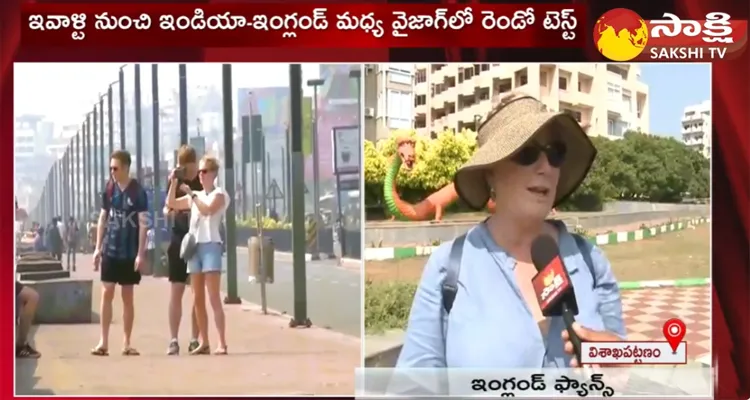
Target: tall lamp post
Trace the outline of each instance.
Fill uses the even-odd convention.
[[[125,86],[124,69],[127,65],[121,65],[119,72],[119,106],[120,122],[119,120],[120,130],[119,134],[120,136],[120,149],[126,149],[126,134],[125,127],[126,129],[125,116]]]
[[[313,176],[313,217],[317,228],[316,237],[320,230],[321,225],[320,210],[320,170],[319,149],[318,126],[318,87],[324,84],[326,80],[320,79],[312,79],[307,81],[307,86],[313,88],[313,105],[314,109],[313,114],[312,134]],[[319,240],[315,240],[311,256],[312,260],[320,260],[320,251]]]

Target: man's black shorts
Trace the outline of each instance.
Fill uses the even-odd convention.
[[[168,262],[168,278],[171,283],[187,283],[188,279],[187,266],[186,262],[180,257],[180,253],[181,243],[184,235],[178,235],[173,232],[167,252]]]
[[[101,265],[101,281],[107,283],[115,283],[121,285],[138,285],[141,280],[141,273],[135,270],[135,259],[117,259],[104,256],[102,260]]]

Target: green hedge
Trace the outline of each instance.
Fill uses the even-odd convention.
[[[598,155],[589,174],[577,191],[558,209],[573,211],[599,211],[606,202],[614,200],[628,200],[677,203],[685,197],[696,198],[709,198],[710,178],[710,162],[704,157],[673,138],[649,135],[636,132],[627,132],[622,140],[610,140],[600,137],[591,137],[598,151]],[[385,217],[383,206],[383,182],[386,170],[396,150],[395,137],[410,136],[415,139],[417,162],[411,171],[402,168],[397,179],[399,193],[404,200],[415,203],[425,198],[430,194],[450,183],[457,169],[468,160],[475,150],[476,136],[471,130],[455,133],[451,131],[440,133],[435,140],[407,132],[397,132],[390,138],[374,143],[366,141],[364,145],[365,159],[365,202],[368,220]],[[465,207],[456,203],[446,211],[463,211]]]

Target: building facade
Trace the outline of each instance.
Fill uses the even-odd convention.
[[[627,130],[649,131],[649,90],[647,85],[640,80],[640,65],[627,63],[609,64],[600,63],[540,64],[462,64],[416,64],[414,68],[413,99],[414,127],[419,134],[434,135],[445,130],[474,129],[504,95],[513,92],[522,92],[540,99],[550,110],[570,112],[582,125],[589,127],[588,131],[591,136],[603,136],[614,139],[621,138]]]
[[[414,64],[366,64],[363,83],[364,87],[365,107],[364,111],[365,139],[373,141],[388,137],[391,131],[402,129],[412,129],[414,125]]]
[[[711,121],[711,104],[709,99],[699,104],[685,107],[681,121],[683,141],[685,145],[696,151],[700,152],[705,158],[710,158],[711,154],[711,136],[712,132]]]

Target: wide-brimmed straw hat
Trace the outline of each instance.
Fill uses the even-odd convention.
[[[588,173],[596,155],[596,150],[585,131],[570,114],[562,112],[549,112],[544,104],[531,96],[518,97],[511,95],[509,100],[505,101],[495,108],[478,129],[477,137],[478,147],[472,158],[458,170],[454,177],[455,188],[460,198],[469,206],[478,210],[485,207],[492,193],[486,179],[486,171],[492,165],[513,155],[522,148],[537,132],[551,124],[556,124],[553,128],[567,147],[566,157],[561,169],[553,207],[565,200],[580,184]]]

